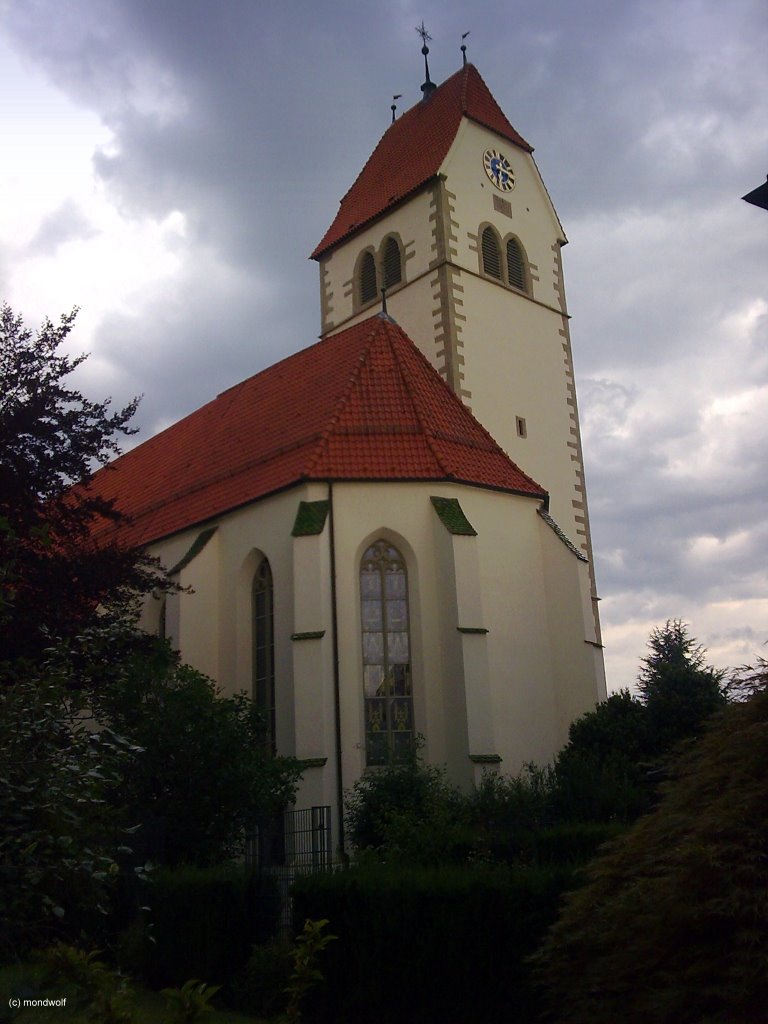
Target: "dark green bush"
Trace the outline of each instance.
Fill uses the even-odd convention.
[[[294,920],[326,918],[337,939],[324,953],[322,968],[326,981],[309,999],[308,1014],[310,1020],[379,1024],[383,1021],[453,1024],[499,1019],[512,1024],[534,1019],[535,1006],[526,961],[555,917],[562,892],[576,882],[572,867],[475,866],[407,867],[401,864],[368,864],[341,872],[300,878],[294,886]]]
[[[768,813],[768,688],[742,705],[733,705],[712,720],[707,731],[680,754],[670,778],[662,786],[659,804],[587,867],[585,885],[572,895],[538,955],[539,979],[552,1014],[546,1019],[570,1024],[746,1024],[767,1020],[768,992],[768,831],[765,824]],[[762,682],[768,685],[768,669],[765,665]]]
[[[553,826],[539,831],[532,838],[534,855],[536,862],[543,865],[547,864],[578,865],[584,864],[597,854],[601,847],[626,831],[628,826],[622,823],[590,822],[573,822]]]
[[[407,761],[365,773],[356,783],[346,799],[346,832],[353,847],[358,851],[372,851],[386,859],[399,858],[422,864],[441,863],[464,860],[472,844],[466,798],[446,781],[444,768],[423,763],[417,746]]]
[[[285,991],[290,979],[293,967],[292,948],[289,942],[273,940],[266,943],[254,946],[250,956],[235,984],[233,994],[233,1002],[236,1007],[244,1012],[269,1017],[276,1015],[285,1005],[287,997]]]
[[[274,931],[278,913],[278,896],[275,884],[267,877],[255,875],[241,865],[225,865],[215,868],[184,867],[172,870],[161,870],[153,875],[147,893],[149,907],[144,920],[136,923],[123,938],[121,949],[125,968],[153,987],[178,986],[190,978],[203,978],[209,983],[226,984],[244,967],[254,943],[265,942]]]

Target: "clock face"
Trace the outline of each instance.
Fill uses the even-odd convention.
[[[503,192],[509,192],[514,188],[515,182],[513,171],[507,158],[495,149],[487,149],[483,156],[483,166],[488,177],[497,189]]]

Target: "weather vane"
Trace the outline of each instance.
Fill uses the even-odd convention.
[[[462,44],[460,48],[462,53],[463,66],[466,66],[467,62],[467,57],[466,55],[467,47],[464,41],[470,33],[470,30],[462,34]]]
[[[396,111],[397,107],[396,106],[396,101],[403,96],[401,94],[393,95],[393,101],[391,106],[392,116],[392,124],[395,120]]]
[[[432,40],[422,20],[422,24],[415,29],[421,38],[423,43],[421,52],[424,56],[425,64],[425,81],[421,88],[425,100],[437,86],[431,82],[429,71],[428,60],[429,48],[426,43]]]

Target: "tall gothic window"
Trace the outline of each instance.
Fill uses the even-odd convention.
[[[388,289],[401,282],[402,278],[401,256],[400,249],[397,240],[391,236],[386,240],[383,251],[382,266],[383,271],[384,287]]]
[[[363,254],[359,268],[359,292],[361,305],[376,299],[378,294],[377,285],[377,276],[374,256],[372,252],[368,251]]]
[[[516,238],[512,237],[507,240],[506,246],[507,260],[507,268],[509,284],[523,291],[527,290],[526,285],[525,258],[522,247]]]
[[[496,233],[492,227],[488,226],[483,230],[481,238],[482,267],[485,274],[501,280],[502,276],[501,265],[501,250],[498,237]]]
[[[412,749],[414,734],[407,576],[404,559],[397,549],[384,540],[378,540],[363,555],[360,574],[366,749],[366,762],[368,766],[386,765],[390,760],[403,761]]]
[[[275,691],[274,646],[273,580],[268,560],[263,558],[254,576],[252,596],[253,626],[253,700],[264,716],[267,744],[274,753],[275,747]]]

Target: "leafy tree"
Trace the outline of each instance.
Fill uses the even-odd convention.
[[[116,626],[99,625],[59,648],[59,661],[63,675],[76,674],[94,717],[141,749],[121,782],[119,800],[125,825],[144,823],[134,842],[150,860],[172,866],[183,862],[205,867],[241,853],[245,829],[258,819],[276,812],[292,801],[301,767],[294,759],[271,756],[265,744],[263,716],[245,693],[223,698],[210,679],[181,662],[165,641]]]
[[[119,439],[134,433],[129,424],[139,402],[136,398],[120,411],[111,411],[110,400],[91,402],[66,380],[84,362],[85,355],[74,357],[59,353],[74,325],[76,310],[61,317],[58,327],[46,320],[35,337],[7,305],[0,308],[0,588],[0,645],[6,657],[38,656],[51,637],[72,635],[92,617],[95,608],[119,618],[131,606],[136,594],[165,584],[152,560],[116,544],[95,544],[91,529],[101,518],[120,519],[113,505],[89,491],[93,471],[120,453]]]
[[[724,706],[727,700],[723,672],[706,665],[704,648],[690,637],[687,626],[679,620],[670,620],[664,627],[653,630],[648,641],[650,652],[643,660],[638,682],[640,697],[645,706],[647,719],[647,753],[659,755],[665,753],[677,743],[698,733],[706,719]]]
[[[0,867],[0,958],[19,954],[56,936],[77,937],[81,931],[99,934],[118,869],[119,846],[126,838],[109,803],[136,754],[131,745],[106,729],[97,733],[88,729],[71,694],[44,670],[0,689]]]
[[[672,620],[651,632],[648,644],[650,653],[643,659],[636,696],[625,690],[613,695],[571,725],[568,742],[555,761],[560,816],[587,819],[615,818],[632,821],[652,804],[655,794],[654,775],[677,744],[699,734],[708,718],[727,703],[727,694],[723,673],[707,665],[704,650],[689,634],[687,626],[678,620]]]
[[[421,864],[449,861],[466,850],[469,844],[467,832],[468,818],[466,802],[458,791],[448,783],[441,767],[423,763],[418,745],[407,760],[393,763],[382,769],[366,773],[358,780],[347,795],[345,821],[347,834],[353,846],[360,852],[367,851],[383,859],[403,858]]]
[[[761,668],[763,689],[746,702],[733,704],[712,719],[704,733],[678,757],[672,779],[663,785],[661,803],[590,866],[586,885],[568,897],[567,905],[538,955],[540,981],[551,1005],[551,1020],[579,1024],[611,1024],[619,1019],[627,1024],[747,1024],[764,1019],[768,996],[768,832],[765,825],[768,806],[768,688],[768,672]]]

